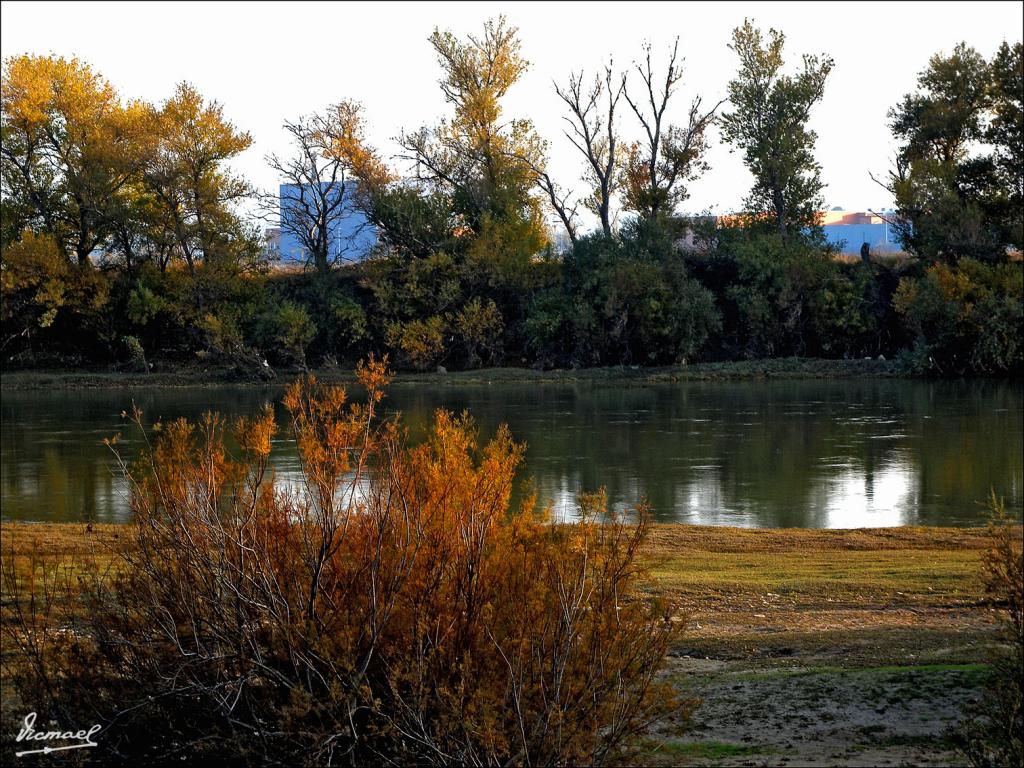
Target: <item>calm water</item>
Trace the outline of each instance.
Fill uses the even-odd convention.
[[[402,411],[414,437],[421,434],[434,408],[470,409],[486,437],[503,421],[529,446],[521,477],[533,477],[543,499],[552,499],[559,514],[573,515],[575,493],[606,486],[611,504],[623,510],[645,497],[659,520],[761,527],[793,526],[818,528],[911,525],[970,525],[984,522],[984,501],[992,487],[1020,517],[1024,495],[1022,472],[1024,391],[1019,383],[861,380],[677,384],[621,388],[585,384],[417,385],[393,385],[385,402],[389,409]],[[119,416],[135,400],[148,420],[196,417],[209,408],[233,415],[253,413],[266,402],[278,403],[282,388],[222,387],[218,388],[7,392],[2,395],[0,455],[1,511],[5,519],[124,521],[128,513],[123,484],[102,438],[124,430],[123,452],[134,453],[140,442]],[[294,447],[284,438],[274,447],[277,476],[292,477],[296,468]]]

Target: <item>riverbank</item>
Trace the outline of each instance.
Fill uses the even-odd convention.
[[[438,384],[485,384],[515,382],[556,383],[583,382],[635,385],[680,381],[751,380],[772,379],[833,379],[879,377],[899,377],[908,375],[898,362],[878,359],[842,360],[807,358],[773,358],[767,359],[658,367],[625,366],[544,371],[528,368],[492,368],[446,372],[400,372],[396,378],[395,384],[421,383]],[[287,382],[303,374],[301,370],[276,369],[272,379],[240,378],[231,371],[182,367],[145,373],[137,373],[105,370],[83,371],[17,370],[3,373],[0,377],[0,390],[26,390],[74,388],[187,387],[232,384],[262,385]],[[337,367],[310,371],[322,380],[343,383],[355,381],[353,369]]]
[[[984,529],[908,528],[833,531],[749,530],[656,526],[648,543],[651,589],[675,597],[690,614],[687,636],[668,661],[665,674],[685,693],[702,699],[688,730],[662,726],[649,739],[646,762],[651,765],[799,765],[804,766],[963,765],[963,757],[954,751],[949,731],[963,716],[965,705],[980,697],[996,627],[994,614],[985,606],[979,562],[987,541]]]
[[[980,574],[981,555],[987,544],[985,529],[923,527],[849,530],[747,529],[657,523],[641,554],[649,571],[642,590],[669,596],[687,616],[688,630],[668,660],[664,673],[684,694],[702,699],[690,725],[666,722],[644,742],[642,760],[649,765],[707,764],[722,765],[942,765],[962,763],[948,740],[948,729],[961,718],[964,705],[979,695],[994,638],[995,614],[985,606]],[[108,525],[5,523],[0,530],[0,556],[24,570],[31,551],[68,558],[101,551],[109,557],[126,542],[124,526]]]

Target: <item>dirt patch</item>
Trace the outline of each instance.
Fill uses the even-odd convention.
[[[728,661],[709,666],[706,659],[673,658],[666,672],[684,693],[702,699],[686,732],[675,731],[671,723],[651,735],[656,739],[649,756],[652,765],[793,765],[810,766],[959,765],[964,759],[953,750],[947,734],[962,718],[965,707],[978,698],[988,668],[983,664],[934,664],[851,668]],[[837,660],[820,656],[818,661]]]

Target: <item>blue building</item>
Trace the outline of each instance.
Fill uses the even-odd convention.
[[[326,183],[319,185],[320,192],[311,184],[304,185],[282,184],[279,190],[279,199],[281,224],[277,248],[281,265],[305,264],[311,259],[297,232],[299,228],[304,228],[310,217],[325,209],[330,209],[327,216],[328,244],[328,260],[334,264],[350,263],[363,260],[377,243],[377,231],[355,204],[356,185],[353,181],[343,185]],[[338,194],[344,195],[339,202]]]
[[[891,222],[896,213],[883,211],[881,215],[870,212],[852,212],[840,210],[826,211],[823,218],[823,229],[827,240],[838,248],[841,253],[858,255],[864,242],[868,244],[872,253],[889,253],[898,252],[903,249],[897,239],[895,229]]]

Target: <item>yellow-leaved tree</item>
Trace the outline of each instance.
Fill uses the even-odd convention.
[[[4,61],[2,84],[2,162],[3,192],[11,221],[5,221],[5,231],[16,236],[25,228],[41,230],[54,237],[66,256],[85,265],[94,251],[105,246],[111,237],[113,224],[149,156],[154,135],[151,110],[142,103],[123,103],[111,85],[82,61],[60,57],[22,55]]]
[[[469,248],[469,258],[490,274],[491,283],[517,283],[524,263],[544,247],[546,239],[541,202],[535,194],[538,168],[543,168],[545,147],[529,119],[504,117],[501,100],[529,67],[529,62],[522,56],[518,30],[502,17],[485,22],[483,36],[469,35],[464,41],[449,31],[435,30],[430,39],[443,72],[439,83],[446,102],[453,108],[452,116],[434,126],[403,134],[400,140],[421,179],[449,193],[456,212],[474,241]]]

